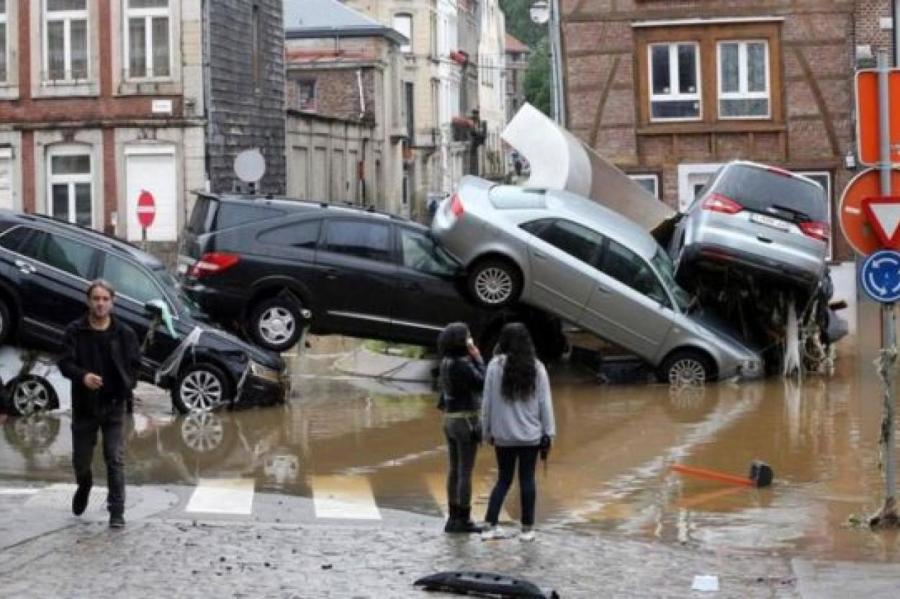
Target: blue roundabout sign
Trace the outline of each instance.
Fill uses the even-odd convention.
[[[872,254],[864,261],[859,277],[860,285],[873,300],[884,303],[891,303],[900,300],[900,252],[892,250],[882,250]]]

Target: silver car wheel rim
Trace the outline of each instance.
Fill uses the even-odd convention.
[[[698,360],[691,358],[684,358],[675,362],[671,367],[669,371],[669,382],[674,385],[699,385],[705,383],[705,369],[703,364]]]
[[[205,453],[213,450],[220,446],[224,436],[224,427],[219,417],[211,412],[194,412],[185,417],[181,427],[183,440],[186,446],[197,453]]]
[[[13,396],[13,405],[20,414],[26,415],[34,412],[48,409],[50,402],[50,393],[46,386],[41,382],[33,379],[20,382],[15,385]]]
[[[475,282],[475,289],[479,298],[486,303],[493,304],[501,303],[507,300],[512,292],[513,283],[511,275],[505,269],[495,267],[485,269],[478,273]]]
[[[289,311],[281,307],[273,307],[264,311],[259,320],[258,327],[261,337],[268,343],[274,345],[279,345],[285,343],[291,336],[294,332],[296,324],[294,317]]]
[[[222,402],[223,396],[223,385],[216,375],[204,370],[198,370],[186,375],[180,387],[180,393],[183,403],[191,410],[210,411]]]

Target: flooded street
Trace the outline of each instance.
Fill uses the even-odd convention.
[[[877,435],[881,416],[880,389],[870,358],[842,359],[834,378],[812,377],[796,385],[777,379],[740,385],[724,383],[676,393],[661,385],[602,386],[589,371],[565,365],[551,369],[558,434],[548,465],[538,471],[538,525],[589,534],[612,534],[712,550],[722,549],[833,559],[900,561],[898,536],[848,527],[849,517],[871,513],[879,506],[884,483],[877,467]],[[348,346],[326,344],[291,362],[293,395],[285,407],[175,416],[161,397],[139,404],[128,431],[126,460],[129,484],[196,484],[201,478],[242,477],[255,479],[255,490],[311,497],[334,492],[353,498],[363,511],[368,501],[378,506],[439,515],[444,501],[445,452],[435,394],[427,384],[393,383],[342,375],[331,367]],[[70,482],[70,439],[68,414],[5,421],[0,439],[0,475],[3,479]],[[756,489],[691,478],[670,471],[674,462],[744,476],[755,458],[770,464],[776,474],[772,488]],[[495,475],[492,447],[482,446],[475,471],[476,516],[481,517]],[[508,518],[518,516],[516,490],[507,501]],[[99,452],[94,467],[103,472]]]

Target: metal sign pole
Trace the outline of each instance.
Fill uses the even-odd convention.
[[[894,393],[893,368],[895,360],[894,302],[882,304],[882,346],[880,362],[884,381],[883,412],[881,435],[885,476],[885,498],[879,521],[885,524],[890,520],[896,521],[897,517],[895,509],[896,459],[894,427]],[[891,172],[889,94],[889,61],[887,53],[883,51],[878,54],[877,64],[879,95],[879,165],[881,193],[884,197],[891,195]]]

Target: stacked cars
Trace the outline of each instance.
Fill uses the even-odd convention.
[[[675,282],[669,257],[652,236],[626,218],[594,202],[569,192],[496,185],[478,178],[465,177],[456,193],[440,206],[431,227],[435,236],[468,270],[468,289],[475,300],[488,306],[517,301],[536,306],[633,352],[658,369],[661,378],[673,382],[698,382],[735,376],[756,377],[762,368],[756,353],[702,314],[692,309],[691,297]]]
[[[304,326],[313,334],[336,334],[434,347],[438,334],[448,322],[466,321],[484,350],[490,352],[503,322],[523,320],[539,341],[539,350],[545,358],[558,357],[565,345],[558,320],[537,309],[508,302],[502,306],[481,306],[465,293],[465,274],[460,264],[435,241],[425,227],[399,217],[355,207],[304,201],[206,194],[199,197],[182,240],[179,258],[184,290],[215,319],[264,348],[282,352],[296,343]]]

